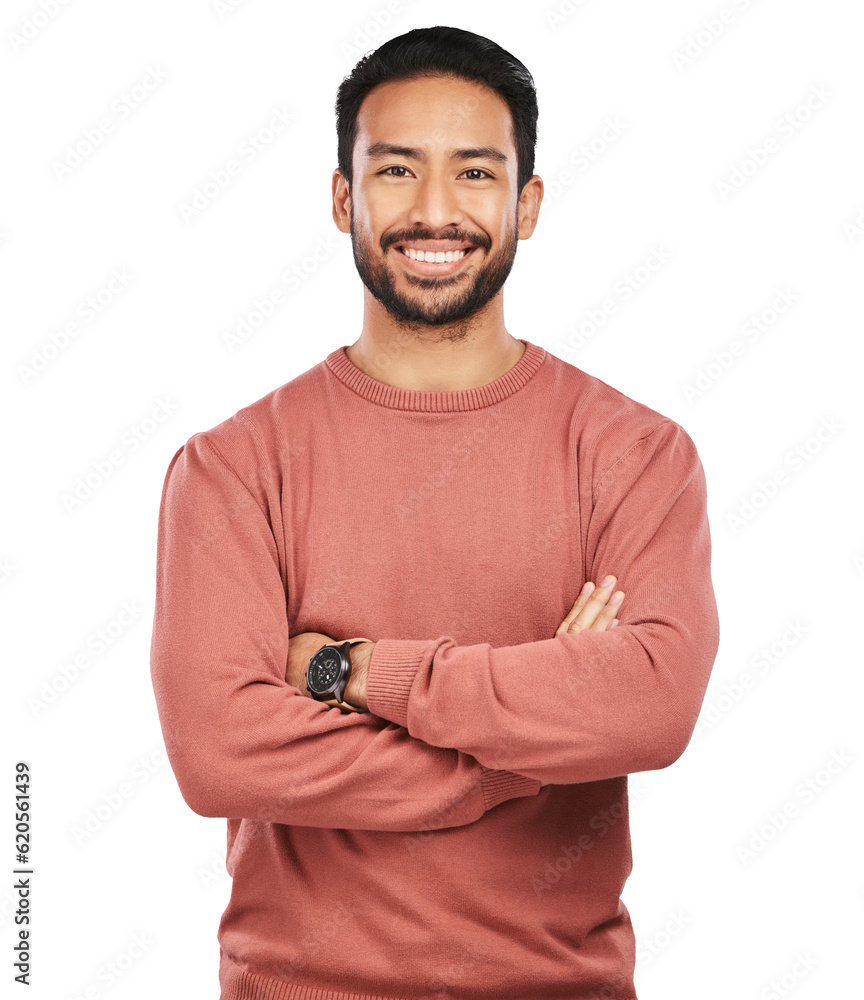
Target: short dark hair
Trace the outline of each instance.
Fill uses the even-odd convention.
[[[523,63],[496,43],[483,36],[455,27],[435,26],[414,29],[392,39],[362,57],[338,88],[336,103],[338,150],[338,168],[350,187],[352,180],[352,158],[357,132],[357,120],[363,100],[377,86],[390,80],[406,80],[424,76],[450,76],[476,82],[492,89],[505,101],[510,111],[517,157],[517,183],[519,192],[534,173],[538,110],[534,80]]]

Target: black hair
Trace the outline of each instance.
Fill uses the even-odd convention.
[[[460,78],[484,85],[498,94],[506,103],[511,113],[514,142],[517,154],[517,185],[520,192],[534,171],[538,110],[534,80],[523,63],[496,43],[483,36],[455,27],[435,26],[414,29],[392,39],[362,57],[338,88],[336,106],[339,170],[350,187],[352,180],[352,158],[357,132],[357,119],[363,101],[376,86],[391,80],[405,80],[425,76],[447,76]]]

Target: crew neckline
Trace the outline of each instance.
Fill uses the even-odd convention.
[[[547,352],[539,345],[518,338],[525,346],[525,351],[513,367],[495,380],[482,386],[460,390],[441,391],[414,390],[391,386],[374,379],[361,370],[348,358],[345,345],[336,349],[325,358],[326,365],[337,378],[359,395],[377,404],[395,409],[429,412],[448,412],[473,410],[495,404],[510,396],[527,383],[542,365]]]

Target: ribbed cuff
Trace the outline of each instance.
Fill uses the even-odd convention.
[[[540,781],[516,773],[503,770],[493,770],[483,766],[482,784],[487,810],[492,808],[502,802],[512,798],[529,796],[538,794],[541,787]]]
[[[418,671],[431,662],[439,640],[406,640],[384,639],[376,642],[369,666],[366,689],[366,702],[371,713],[407,728],[407,716],[410,691]]]
[[[230,959],[222,951],[219,966],[220,997],[224,1000],[400,1000],[392,995],[386,996],[378,994],[337,991],[324,987],[315,987],[252,972]]]

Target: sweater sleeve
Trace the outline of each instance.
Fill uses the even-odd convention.
[[[331,828],[400,831],[430,830],[471,824],[498,803],[511,798],[538,794],[539,781],[481,765],[467,753],[430,746],[411,736],[404,727],[370,714],[346,714],[306,697],[284,680],[289,638],[286,601],[273,531],[265,510],[207,438],[198,433],[177,451],[168,468],[162,494],[158,527],[156,595],[151,650],[151,675],[167,753],[185,801],[195,812],[208,817],[247,818],[268,822]]]
[[[374,648],[367,683],[367,700],[371,712],[406,726],[410,734],[430,744],[469,753],[484,764],[559,784],[590,782],[670,765],[682,754],[692,736],[719,643],[718,616],[710,574],[710,543],[704,471],[691,438],[673,421],[666,421],[628,448],[593,484],[585,546],[586,578],[598,582],[611,572],[626,594],[616,629],[581,633],[495,649],[489,642],[459,647],[449,635],[432,640],[380,640]]]

